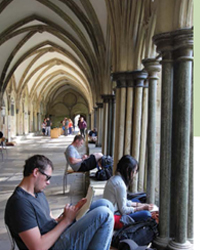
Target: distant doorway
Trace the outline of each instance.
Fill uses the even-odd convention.
[[[78,123],[78,119],[79,121],[80,114],[79,114],[75,116],[74,121],[74,128],[76,132],[79,132]]]

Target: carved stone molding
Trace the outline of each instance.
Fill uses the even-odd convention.
[[[145,70],[148,72],[149,76],[149,78],[156,78],[157,80],[157,73],[160,72],[161,68],[160,61],[159,59],[152,58],[149,58],[142,60],[143,65],[145,66]]]
[[[155,44],[157,47],[157,51],[158,53],[162,52],[163,53],[169,51],[173,51],[181,48],[188,48],[192,49],[193,47],[193,29],[181,29],[175,31],[158,34],[153,37],[153,40]]]
[[[115,95],[101,95],[102,98],[104,103],[108,103],[112,98],[112,100],[115,99]]]
[[[97,107],[99,108],[103,108],[103,103],[96,103]]]
[[[147,77],[147,73],[145,71],[137,70],[135,71],[117,72],[111,74],[112,80],[117,82],[117,88],[134,87],[144,87],[144,81]]]

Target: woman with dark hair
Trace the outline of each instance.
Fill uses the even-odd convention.
[[[117,165],[117,167],[115,175],[110,178],[107,182],[104,191],[104,195],[102,196],[106,199],[107,199],[113,203],[115,211],[115,214],[128,215],[133,219],[136,221],[147,220],[150,216],[151,218],[151,213],[148,211],[153,208],[153,204],[147,204],[136,202],[134,200],[127,200],[127,189],[130,185],[132,182],[134,177],[137,173],[139,169],[138,163],[133,157],[129,155],[124,155],[119,161]]]

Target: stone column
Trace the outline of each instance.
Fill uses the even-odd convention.
[[[140,151],[139,164],[138,183],[138,191],[144,191],[145,189],[145,165],[146,161],[147,145],[147,133],[148,115],[148,78],[144,83],[143,95],[142,106],[142,115],[141,134],[141,140]]]
[[[8,135],[8,142],[12,141],[11,140],[11,111],[9,106],[8,111],[7,121]]]
[[[97,128],[97,116],[98,108],[96,107],[94,107],[94,128]]]
[[[147,203],[151,203],[154,204],[155,202],[155,195],[156,173],[156,117],[157,95],[157,86],[158,80],[157,73],[160,72],[160,68],[159,60],[155,59],[145,59],[142,61],[145,67],[145,69],[148,73],[149,85],[149,93],[148,102],[149,106],[148,113],[148,153],[147,184]]]
[[[193,76],[192,79],[192,83],[191,100],[192,100],[191,107],[191,114],[190,133],[190,152],[189,171],[189,183],[188,202],[188,226],[187,231],[188,235],[188,239],[193,245],[193,227],[194,217],[193,219],[194,213],[193,203],[194,195],[193,176],[193,135],[194,137],[193,132]]]
[[[115,140],[114,151],[114,162],[113,169],[114,173],[116,169],[116,165],[117,163],[119,158],[118,157],[118,151],[119,135],[118,137],[119,131],[119,114],[120,114],[119,110],[120,100],[119,102],[120,96],[120,89],[118,88],[116,88],[116,98],[115,115],[115,132],[114,136]]]
[[[119,159],[123,156],[124,152],[124,142],[125,130],[124,126],[125,122],[125,117],[126,111],[125,113],[126,107],[126,78],[127,72],[117,72],[112,74],[112,81],[116,81],[117,85],[116,90],[116,105],[115,122],[116,120],[115,129],[115,142],[114,161],[114,168],[115,168],[117,164]]]
[[[94,112],[96,111],[93,110],[90,115],[91,125],[90,127],[91,129],[94,128]]]
[[[41,118],[39,111],[37,114],[37,131],[40,132],[41,130],[41,123],[40,116]]]
[[[157,46],[158,52],[162,52],[162,78],[161,109],[161,123],[160,160],[160,180],[159,217],[159,238],[158,236],[154,243],[159,249],[166,249],[169,241],[170,233],[170,194],[171,172],[171,154],[172,146],[171,148],[172,132],[172,113],[173,91],[173,65],[172,54],[170,50],[172,49],[171,45],[171,41],[168,35],[164,36],[162,34],[154,37],[154,41]]]
[[[115,123],[116,119],[115,115],[116,109],[116,95],[114,95],[112,101],[112,113],[111,111],[112,115],[111,121],[112,125],[111,124],[112,128],[112,136],[110,144],[110,153],[111,151],[110,155],[113,156],[114,156],[115,141],[115,137],[116,121]]]
[[[175,192],[175,199],[176,203],[171,212],[175,221],[175,226],[173,229],[173,240],[168,245],[168,249],[191,249],[191,244],[187,241],[188,203],[189,179],[189,169],[190,147],[190,130],[191,108],[191,97],[192,75],[192,56],[193,52],[192,48],[193,44],[193,31],[189,29],[172,32],[173,39],[174,53],[175,64],[174,67],[174,90],[173,113],[173,132],[172,143],[173,147],[172,156],[172,169],[176,168],[174,187],[177,192]]]
[[[102,149],[103,154],[108,155],[113,155],[112,151],[113,143],[114,126],[113,115],[113,110],[114,106],[113,105],[114,95],[102,95],[102,97],[104,101],[104,119],[105,123],[104,130],[104,150]]]
[[[98,107],[97,118],[97,128],[98,134],[96,146],[98,147],[102,147],[102,143],[103,131],[103,103],[96,103]]]
[[[102,153],[105,155],[107,155],[107,146],[108,132],[109,134],[108,127],[108,119],[109,103],[108,104],[109,100],[109,99],[107,95],[102,95],[103,103],[103,132],[102,149]]]
[[[16,135],[19,135],[19,109],[16,109]]]
[[[132,139],[131,141],[132,131],[132,125],[133,113],[134,89],[134,83],[132,71],[131,73],[127,75],[127,95],[126,110],[126,114],[125,131],[124,152],[125,156],[127,154],[131,155],[131,147]]]
[[[191,112],[191,116],[190,133],[190,153],[189,170],[189,184],[188,201],[188,225],[187,229],[188,239],[193,245],[193,210],[194,212],[193,203],[193,192],[194,188],[193,183],[193,104],[192,102]],[[192,92],[192,97],[193,95],[193,90]]]
[[[134,76],[134,83],[135,87],[134,100],[134,105],[133,122],[132,141],[132,155],[138,162],[139,160],[140,149],[141,129],[142,107],[143,89],[144,85],[144,81],[147,77],[147,73],[143,71],[135,71],[133,72]],[[133,192],[137,192],[138,186],[138,176],[137,174],[134,178],[132,187],[130,187],[130,191]]]

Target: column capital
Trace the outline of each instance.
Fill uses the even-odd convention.
[[[136,71],[117,72],[111,74],[112,80],[117,82],[117,88],[130,87],[142,87],[144,86],[143,82],[147,77],[148,74],[144,71],[138,70],[134,70]]]
[[[146,71],[140,70],[135,70],[137,71],[132,71],[132,72],[134,79],[134,86],[137,87],[146,87],[144,84],[144,80],[147,79],[148,75]]]
[[[174,50],[186,48],[188,49],[192,49],[193,47],[193,29],[189,28],[191,29],[182,29],[170,32],[167,32],[155,35],[154,37],[153,35],[153,40],[155,44],[157,47],[157,52],[160,53],[165,53],[165,54],[170,51],[174,51]]]
[[[103,108],[103,103],[96,103],[97,107],[99,108]]]
[[[166,32],[164,33],[158,34],[153,36],[153,41],[154,43],[157,47],[156,51],[159,53],[162,53],[168,51],[172,51],[173,46],[173,42],[171,38],[171,32]]]
[[[159,73],[161,69],[160,61],[159,59],[151,58],[146,58],[148,59],[143,59],[142,62],[144,66],[146,71],[148,72],[149,76],[149,78],[154,78],[158,79],[157,75],[158,71]]]
[[[110,100],[115,98],[115,95],[109,94],[107,95],[105,94],[100,96],[102,97],[104,103],[108,103]]]
[[[128,87],[132,87],[134,86],[133,81],[133,76],[131,71],[125,71],[123,72],[115,72],[111,74],[112,81],[116,81],[117,85],[117,88],[121,88],[125,87],[124,88],[128,86]]]
[[[177,30],[173,32],[172,33],[174,45],[174,49],[179,49],[179,48],[183,49],[184,48],[193,49],[193,42],[194,44],[193,37],[193,29],[180,29],[182,30]]]

